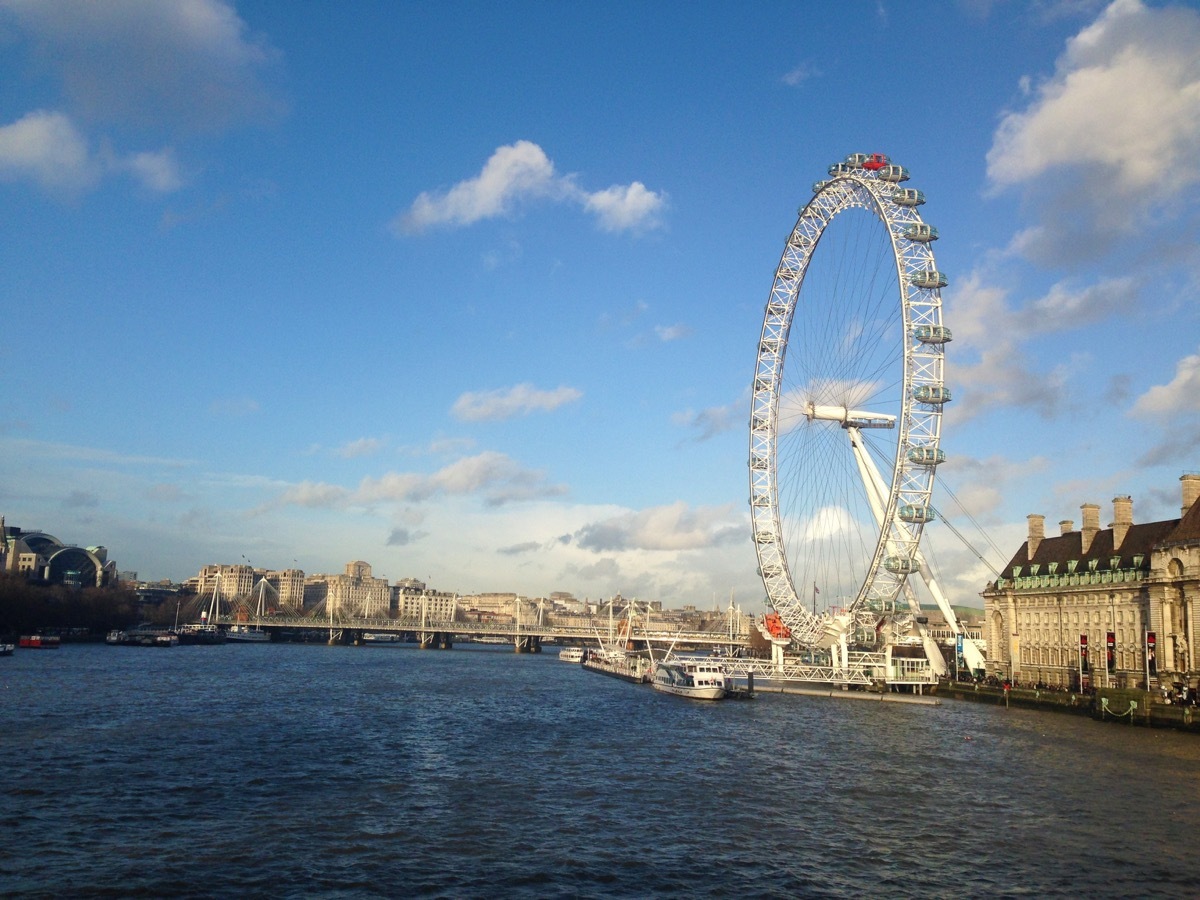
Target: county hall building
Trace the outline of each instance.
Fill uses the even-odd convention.
[[[983,591],[989,674],[1027,685],[1040,683],[1077,689],[1082,674],[1085,686],[1142,687],[1182,683],[1195,688],[1200,671],[1194,656],[1200,630],[1200,474],[1182,475],[1181,518],[1138,524],[1133,521],[1133,498],[1119,495],[1112,502],[1112,523],[1100,529],[1100,506],[1090,503],[1082,504],[1082,528],[1076,529],[1073,520],[1060,521],[1060,535],[1046,538],[1043,515],[1028,515],[1028,536],[999,577]]]

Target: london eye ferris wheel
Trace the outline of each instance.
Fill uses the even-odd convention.
[[[942,323],[940,291],[947,279],[936,267],[932,246],[939,232],[921,219],[922,192],[905,186],[910,173],[881,154],[853,154],[829,168],[829,178],[816,183],[785,243],[765,310],[755,367],[750,428],[750,499],[753,539],[767,599],[801,646],[829,646],[857,628],[871,628],[905,602],[914,615],[920,608],[906,580],[914,573],[932,581],[919,550],[923,527],[936,516],[931,501],[936,468],[946,457],[940,446],[943,407],[951,398],[944,381],[944,349],[952,334]]]

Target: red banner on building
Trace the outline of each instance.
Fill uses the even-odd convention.
[[[1079,648],[1080,672],[1086,672],[1089,670],[1088,659],[1088,636],[1082,633],[1079,638]]]
[[[1157,676],[1156,655],[1156,633],[1147,631],[1146,634],[1146,657],[1148,674],[1152,677]]]
[[[1115,646],[1116,644],[1115,633],[1110,631],[1106,633],[1106,657],[1107,671],[1111,674],[1115,672],[1116,666],[1116,651]]]

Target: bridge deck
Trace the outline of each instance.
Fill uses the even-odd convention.
[[[320,619],[309,616],[272,615],[260,617],[223,615],[217,618],[215,624],[228,626],[234,624],[271,629],[326,631],[330,630],[398,634],[450,634],[462,637],[499,637],[506,638],[531,637],[589,642],[600,640],[609,642],[608,621],[582,624],[545,622],[499,624],[483,622],[380,618],[348,618]],[[719,645],[745,648],[749,642],[748,626],[736,630],[684,631],[651,625],[637,628],[631,639],[636,643],[650,642],[657,645]],[[619,641],[626,639],[622,636],[614,638]]]

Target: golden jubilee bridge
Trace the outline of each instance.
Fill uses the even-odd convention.
[[[723,612],[701,625],[657,621],[645,616],[616,620],[605,617],[557,616],[538,609],[526,618],[516,617],[509,621],[475,621],[460,612],[453,618],[440,618],[430,615],[407,617],[345,615],[318,610],[310,614],[233,612],[212,616],[209,623],[233,632],[258,631],[274,637],[313,639],[324,636],[329,642],[352,644],[408,640],[429,648],[450,649],[456,641],[510,642],[516,652],[540,652],[543,642],[570,644],[630,644],[639,649],[646,646],[737,650],[749,646],[753,618],[735,610]]]

